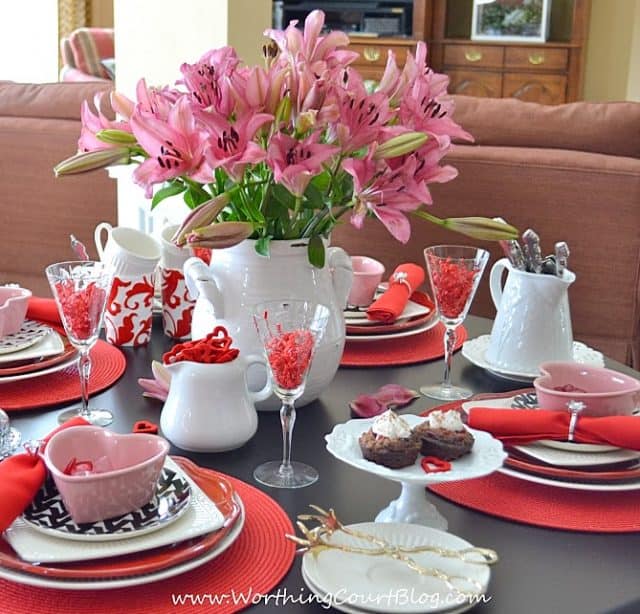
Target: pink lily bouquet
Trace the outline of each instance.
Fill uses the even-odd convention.
[[[396,239],[406,243],[411,236],[407,212],[480,239],[515,239],[517,229],[482,217],[439,219],[420,208],[433,202],[427,184],[452,180],[458,171],[441,163],[451,146],[452,137],[472,141],[472,137],[452,120],[452,101],[446,98],[447,78],[426,66],[426,45],[421,42],[400,71],[391,50],[382,79],[371,89],[351,64],[358,55],[346,48],[350,41],[345,33],[334,31],[322,36],[324,12],[315,10],[307,18],[302,32],[293,21],[284,31],[266,30],[271,43],[264,46],[265,67],[244,67],[232,47],[208,51],[196,64],[183,64],[177,87],[149,88],[143,79],[138,83],[135,102],[114,91],[110,103],[121,118],[113,122],[84,102],[79,153],[55,166],[57,176],[86,171],[115,164],[139,164],[132,175],[155,207],[162,199],[180,194],[192,210],[173,240],[180,246],[222,248],[254,237],[258,253],[268,256],[271,239],[309,239],[309,261],[316,266],[324,265],[323,239],[347,213],[352,224],[360,229],[366,216],[376,216]]]

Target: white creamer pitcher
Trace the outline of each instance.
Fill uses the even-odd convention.
[[[165,437],[182,449],[197,452],[222,452],[240,447],[255,434],[257,427],[257,415],[254,403],[270,396],[272,391],[269,381],[262,390],[255,392],[249,390],[247,384],[247,369],[256,363],[266,368],[265,358],[257,355],[238,356],[233,361],[215,364],[207,364],[183,361],[165,366],[171,374],[171,382],[169,394],[162,410],[160,424]]]
[[[492,298],[497,310],[485,359],[492,365],[502,370],[538,373],[538,366],[544,361],[572,361],[573,338],[568,296],[568,288],[575,280],[575,274],[565,268],[561,276],[533,273],[515,269],[505,257],[495,263],[490,274],[490,289]],[[509,273],[503,288],[502,277],[505,270]]]

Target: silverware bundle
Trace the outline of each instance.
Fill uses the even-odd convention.
[[[507,240],[499,242],[507,258],[515,269],[534,273],[547,274],[562,277],[564,271],[567,267],[567,263],[570,252],[566,242],[557,242],[554,247],[554,253],[543,258],[540,238],[534,230],[528,228],[522,235],[523,246],[516,240]],[[495,221],[506,223],[503,218],[494,218]]]

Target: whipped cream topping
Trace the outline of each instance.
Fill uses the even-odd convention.
[[[406,421],[391,410],[387,410],[376,418],[373,423],[371,428],[375,435],[390,438],[409,438],[412,432],[411,428]]]
[[[437,428],[452,431],[464,431],[464,425],[458,412],[456,411],[447,411],[435,410],[428,414],[427,418],[429,423],[430,428]]]

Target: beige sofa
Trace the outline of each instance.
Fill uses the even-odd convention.
[[[631,102],[602,104],[578,103],[556,106],[546,106],[509,99],[488,99],[456,97],[456,120],[476,138],[474,145],[457,145],[446,159],[459,170],[459,176],[450,183],[433,186],[434,204],[430,211],[441,217],[478,215],[503,217],[523,231],[530,227],[539,232],[545,253],[551,253],[555,242],[565,240],[572,250],[569,265],[578,278],[569,291],[574,337],[621,361],[640,366],[640,104]],[[383,260],[390,274],[398,263],[410,260],[424,265],[422,251],[425,246],[442,243],[480,243],[491,250],[493,262],[503,255],[496,244],[473,241],[414,218],[412,239],[405,247],[398,244],[377,221],[369,219],[361,232],[344,223],[333,235],[333,243],[344,246],[350,253],[368,254]],[[495,314],[485,277],[472,308],[473,313],[489,316]]]
[[[105,171],[56,179],[52,170],[54,165],[75,152],[80,131],[80,107],[83,100],[91,100],[96,93],[108,91],[111,85],[100,83],[19,84],[8,82],[0,82],[0,171],[0,283],[16,282],[40,294],[49,294],[43,268],[52,262],[73,259],[69,237],[71,233],[87,245],[92,256],[96,256],[93,246],[93,229],[99,221],[116,222],[116,187]]]

